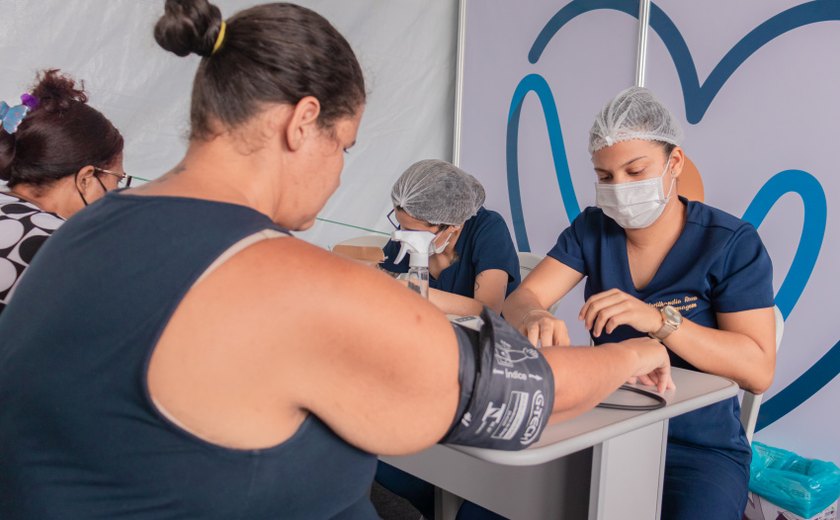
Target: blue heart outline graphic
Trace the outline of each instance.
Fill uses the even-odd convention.
[[[732,74],[757,50],[777,37],[794,29],[818,22],[840,20],[840,3],[835,0],[814,0],[791,8],[772,17],[752,30],[733,47],[714,68],[705,82],[700,85],[692,55],[681,33],[661,8],[651,3],[650,26],[661,38],[669,52],[677,70],[683,92],[687,118],[690,124],[698,124],[719,91]],[[775,175],[762,187],[748,207],[743,218],[758,228],[770,210],[783,195],[793,192],[801,197],[805,211],[805,219],[799,245],[790,268],[776,296],[776,303],[786,319],[795,306],[809,280],[821,248],[827,220],[827,205],[824,191],[818,180],[803,170],[786,170]],[[556,175],[567,216],[571,222],[580,212],[569,169],[557,107],[550,86],[540,74],[529,74],[520,81],[512,97],[508,118],[506,142],[506,161],[509,198],[515,237],[520,251],[530,251],[520,193],[518,165],[518,137],[522,105],[527,94],[534,92],[540,101],[545,118]],[[840,373],[840,340],[825,355],[793,382],[766,402],[760,409],[757,431],[771,424],[807,400]],[[616,10],[638,18],[638,0],[573,0],[554,15],[538,35],[529,53],[529,61],[535,64],[554,35],[566,24],[581,14],[600,9]]]

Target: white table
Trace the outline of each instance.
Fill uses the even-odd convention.
[[[436,445],[415,455],[381,458],[386,462],[437,486],[436,511],[437,520],[452,520],[462,499],[467,499],[514,520],[583,519],[595,520],[632,519],[659,519],[669,418],[730,398],[738,392],[738,386],[729,379],[686,370],[672,369],[677,390],[666,393],[668,405],[658,410],[641,412],[597,408],[570,420],[548,426],[538,443],[523,451],[509,452],[452,445]]]

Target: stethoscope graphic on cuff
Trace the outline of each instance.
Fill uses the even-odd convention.
[[[606,402],[599,403],[596,407],[608,409],[631,411],[648,411],[657,410],[665,407],[667,403],[664,397],[656,392],[624,384],[616,390],[632,392],[646,397],[656,402],[648,404],[622,404]]]

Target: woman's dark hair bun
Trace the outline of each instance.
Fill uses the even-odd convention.
[[[193,52],[209,58],[199,61],[193,85],[190,116],[191,124],[190,139],[208,140],[244,124],[270,104],[296,104],[306,96],[312,96],[320,102],[318,122],[322,128],[329,128],[341,118],[358,114],[365,100],[364,76],[350,44],[324,17],[307,8],[284,2],[265,3],[238,12],[228,17],[223,24],[220,11],[206,0],[166,0],[164,14],[155,27],[155,38],[162,47],[180,56]],[[217,54],[212,53],[223,27],[225,31]]]
[[[38,73],[35,84],[30,93],[39,101],[35,109],[40,114],[51,113],[60,114],[67,111],[74,102],[87,103],[87,97],[82,86],[76,88],[75,82],[71,77],[64,75],[57,69],[49,69]],[[17,135],[0,130],[0,181],[12,181],[12,166],[17,153]],[[31,110],[18,130],[24,132],[28,126],[27,118],[31,120],[33,115]]]
[[[105,168],[113,166],[123,151],[124,141],[122,135],[106,117],[87,103],[88,99],[83,87],[83,82],[79,82],[55,69],[39,72],[31,94],[39,102],[24,118],[13,135],[0,130],[0,180],[6,180],[9,189],[21,183],[36,186],[47,186],[67,176],[76,174],[81,168],[89,165]]]
[[[74,102],[87,103],[88,99],[84,89],[83,83],[77,88],[74,80],[56,69],[51,69],[40,72],[36,78],[36,83],[31,93],[38,101],[37,110],[43,110],[47,112],[62,112],[68,110]]]
[[[220,9],[206,0],[166,0],[164,14],[155,25],[154,34],[155,39],[162,48],[182,57],[194,53],[204,57],[210,56],[221,28],[222,18]]]

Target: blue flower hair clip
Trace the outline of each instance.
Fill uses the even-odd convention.
[[[5,101],[0,101],[0,125],[8,134],[14,134],[27,114],[38,106],[39,101],[35,96],[25,93],[21,97],[21,104],[10,107]]]

